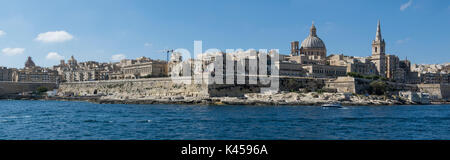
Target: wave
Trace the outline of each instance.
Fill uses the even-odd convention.
[[[13,119],[26,118],[30,118],[33,116],[27,115],[25,116],[10,116],[0,117],[0,119]]]
[[[101,121],[89,119],[88,120],[84,120],[83,122],[88,123],[114,123],[114,121],[109,121],[107,120]]]
[[[422,120],[450,120],[450,117],[346,117],[342,118],[338,118],[342,120],[347,120],[351,121],[356,120],[406,120],[404,121],[409,120],[413,121]]]
[[[16,122],[14,120],[0,120],[0,123],[5,123]]]
[[[142,123],[151,123],[153,121],[151,120],[139,120],[135,122]]]

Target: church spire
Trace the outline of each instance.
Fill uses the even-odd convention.
[[[310,36],[315,37],[317,37],[316,30],[316,28],[314,24],[314,20],[312,23],[312,26],[310,30]]]
[[[381,23],[379,19],[378,21],[377,30],[376,37],[375,41],[382,41],[381,28]]]

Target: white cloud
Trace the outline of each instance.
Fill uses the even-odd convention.
[[[40,41],[46,43],[55,43],[68,41],[73,39],[73,36],[67,32],[65,31],[54,31],[52,32],[40,33],[35,40]]]
[[[411,40],[411,38],[404,38],[406,39],[397,40],[396,43],[399,44],[403,44]]]
[[[411,0],[407,1],[409,2],[403,4],[400,6],[400,10],[403,11],[405,10],[411,6],[413,1]]]
[[[64,57],[60,55],[56,52],[51,52],[47,54],[46,59],[51,60],[59,60],[64,59]]]
[[[2,30],[0,30],[0,37],[5,36],[3,35],[7,35],[5,34],[7,33]]]
[[[25,48],[5,48],[1,51],[6,55],[9,56],[13,56],[23,54],[25,50]]]
[[[124,59],[127,57],[123,54],[115,54],[117,55],[113,55],[111,58],[111,60],[115,61],[119,61]]]
[[[154,44],[150,43],[148,43],[148,42],[144,44],[145,45],[143,46],[150,47]]]

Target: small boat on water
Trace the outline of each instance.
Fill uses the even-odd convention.
[[[327,108],[344,108],[340,105],[342,104],[336,103],[332,103],[334,104],[326,104],[322,105],[322,107]]]

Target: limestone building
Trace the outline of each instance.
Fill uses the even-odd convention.
[[[58,82],[60,79],[57,71],[51,69],[39,67],[40,66],[36,66],[31,57],[28,57],[28,58],[23,69],[17,70],[12,73],[12,81],[17,82]]]
[[[374,63],[370,62],[368,58],[360,57],[346,56],[342,54],[338,54],[336,55],[332,55],[327,58],[328,59],[328,63],[332,66],[342,66],[346,67],[346,71],[347,73],[351,72],[358,73],[362,75],[377,75],[377,69]]]
[[[119,65],[121,66],[121,71],[123,74],[125,79],[138,79],[144,77],[164,77],[168,75],[168,63],[165,61],[155,60],[145,57],[141,57],[134,60],[122,60]]]
[[[346,76],[347,72],[347,67],[343,66],[339,66],[321,65],[316,65],[312,64],[314,65],[303,65],[303,68],[308,71],[307,72],[308,77],[319,78],[336,78],[340,76]]]
[[[448,64],[417,64],[409,65],[409,68],[410,67],[414,77],[418,79],[418,83],[431,84],[449,84],[450,74],[450,64],[446,63]]]
[[[412,72],[410,68],[411,68],[411,62],[408,60],[400,60],[398,64],[398,68],[394,71],[391,79],[395,81],[395,82],[412,84],[416,84],[420,83],[420,78],[418,72]]]
[[[304,77],[307,76],[307,71],[304,67],[304,66],[298,64],[298,63],[287,61],[281,61],[279,64],[279,75],[282,76],[300,77]]]
[[[393,55],[387,55],[385,56],[386,60],[386,78],[390,79],[394,79],[395,75],[397,70],[400,70],[400,65],[399,67],[400,62],[399,58],[397,56]]]
[[[422,73],[424,74],[419,74],[421,82],[421,83],[426,84],[450,84],[450,74],[432,73]]]
[[[101,63],[93,61],[82,62],[78,63],[79,62],[72,55],[66,64],[64,60],[61,60],[59,65],[53,67],[61,76],[62,80],[68,82],[91,81],[103,80],[107,80],[111,79],[112,75],[120,69],[116,63]]]
[[[12,81],[12,76],[13,70],[11,69],[6,68],[8,67],[0,67],[0,81]]]

